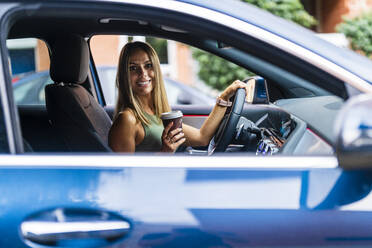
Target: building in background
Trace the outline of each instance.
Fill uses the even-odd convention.
[[[301,1],[308,13],[315,17],[318,21],[318,25],[313,30],[319,33],[334,33],[337,24],[341,23],[344,16],[347,17],[352,18],[357,16],[364,12],[368,11],[372,9],[372,0],[301,0]]]

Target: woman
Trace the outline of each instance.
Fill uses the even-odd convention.
[[[170,130],[173,123],[163,127],[160,117],[161,113],[170,111],[160,68],[160,63],[157,55],[153,48],[146,43],[140,42],[133,42],[125,45],[120,53],[116,84],[118,91],[118,99],[115,111],[114,121],[109,133],[109,146],[116,152],[136,152],[140,151],[163,152],[175,152],[178,147],[182,144],[189,146],[204,146],[208,144],[218,127],[224,115],[226,108],[225,104],[238,88],[245,88],[248,96],[248,89],[245,83],[238,80],[226,88],[220,96],[214,108],[200,129],[184,124],[182,128]]]

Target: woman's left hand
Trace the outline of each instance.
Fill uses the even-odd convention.
[[[184,143],[186,140],[182,128],[179,128],[171,130],[172,125],[173,127],[173,122],[170,122],[164,129],[162,135],[162,147],[161,152],[169,152],[174,153],[180,145]]]
[[[246,91],[246,96],[250,95],[249,94],[249,89],[248,84],[243,82],[239,80],[236,80],[231,84],[221,93],[219,97],[223,100],[227,101],[235,94],[236,90],[240,88],[244,88]]]

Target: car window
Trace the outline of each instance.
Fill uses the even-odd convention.
[[[49,76],[49,71],[50,61],[48,49],[44,41],[43,40],[31,38],[25,39],[11,39],[7,40],[7,47],[9,52],[12,77],[12,83],[15,101],[17,105],[45,105],[45,96],[44,89],[47,84],[53,83]]]
[[[108,105],[114,105],[117,94],[115,90],[115,83],[119,53],[123,46],[132,40],[145,41],[151,44],[159,55],[170,105],[200,105],[204,107],[172,106],[174,110],[182,111],[184,124],[198,128],[202,126],[214,105],[228,107],[230,103],[223,96],[216,101],[216,96],[236,79],[244,79],[248,76],[253,76],[246,71],[251,70],[257,74],[257,85],[252,84],[251,101],[245,105],[242,94],[233,99],[239,102],[237,109],[243,110],[239,118],[229,118],[233,108],[227,108],[225,118],[214,120],[216,124],[211,128],[216,138],[207,137],[203,142],[193,143],[191,149],[184,150],[186,154],[211,154],[215,152],[240,152],[259,155],[274,154],[280,151],[283,155],[314,154],[332,154],[334,137],[332,129],[334,117],[342,104],[342,100],[330,95],[322,89],[330,83],[337,85],[338,81],[313,71],[323,71],[311,63],[303,65],[301,72],[294,71],[299,61],[313,61],[308,58],[293,58],[288,51],[279,49],[280,55],[273,53],[277,49],[276,44],[262,42],[253,35],[245,35],[230,44],[228,38],[218,36],[229,31],[228,26],[224,32],[216,32],[211,29],[209,35],[198,32],[193,33],[193,28],[185,26],[185,30],[163,28],[167,33],[168,40],[145,36],[107,35],[94,35],[102,32],[107,24],[107,32],[126,34],[157,34],[159,23],[155,20],[147,27],[150,31],[142,30],[141,22],[132,29],[139,28],[137,32],[131,32],[126,25],[127,20],[115,20],[114,24],[102,19],[98,27],[92,26],[90,32],[83,32],[84,24],[78,34],[67,32],[66,36],[83,43],[88,38],[93,61],[91,68],[97,68],[99,82]],[[106,148],[108,135],[111,124],[109,117],[114,117],[114,109],[109,107],[104,109],[109,115],[104,114],[104,126],[97,121],[103,110],[92,114],[92,119],[87,121],[87,126],[98,123],[97,132],[92,133],[89,128],[81,128],[80,124],[73,128],[68,125],[58,124],[53,112],[48,114],[45,108],[18,108],[19,120],[23,138],[29,142],[33,152],[56,151],[71,152],[81,152],[91,148],[92,140],[98,140],[97,144]],[[37,39],[8,40],[8,46],[12,70],[14,93],[17,104],[44,104],[43,89],[50,82],[48,73],[49,65],[48,49],[42,41]],[[61,46],[51,46],[52,51],[57,51],[79,53],[83,49],[68,49],[74,45],[61,38]],[[16,24],[21,33],[10,37],[24,37],[30,34],[36,34],[40,23],[32,23],[36,33],[29,33],[23,30],[23,22],[29,21],[27,18]],[[61,105],[67,106],[66,111],[55,111],[59,118],[59,113],[70,113],[76,104],[61,98]],[[59,38],[59,34],[41,31],[49,45]],[[67,62],[59,64],[75,66],[74,56],[66,56]],[[83,119],[74,112],[72,122],[76,122]],[[104,150],[100,146],[91,150],[95,152]],[[95,81],[95,74],[91,74],[88,80]],[[204,51],[193,48],[192,44],[199,46]],[[79,17],[71,23],[79,24]],[[184,44],[170,39],[183,40]],[[148,82],[137,82],[145,86]],[[85,141],[84,146],[80,145],[80,141]],[[102,96],[97,92],[97,100]],[[263,96],[270,97],[266,102]],[[337,86],[342,89],[342,82]],[[204,52],[209,51],[215,55]]]
[[[207,105],[212,106],[215,102],[215,98],[219,92],[206,85],[202,79],[198,77],[197,69],[197,65],[196,61],[190,62],[193,50],[187,45],[174,41],[151,37],[136,36],[136,37],[112,35],[98,35],[91,38],[90,45],[93,58],[95,63],[105,99],[107,105],[114,105],[116,100],[117,95],[115,85],[117,66],[120,50],[127,42],[134,40],[145,41],[152,45],[159,56],[160,62],[169,103],[172,105]]]

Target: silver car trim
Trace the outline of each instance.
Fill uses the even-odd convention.
[[[41,242],[57,242],[61,240],[73,240],[91,238],[97,238],[104,239],[117,238],[125,235],[130,229],[130,225],[127,221],[121,220],[120,221],[116,220],[95,220],[91,221],[72,221],[68,222],[36,221],[24,221],[21,225],[21,231],[24,237],[24,238]]]
[[[150,168],[210,168],[249,169],[254,168],[261,169],[265,168],[276,169],[291,169],[338,168],[337,158],[333,156],[274,156],[270,157],[254,156],[246,156],[244,153],[240,154],[238,153],[233,156],[176,156],[178,155],[168,156],[160,155],[156,156],[119,154],[109,155],[73,155],[69,154],[63,155],[16,155],[0,155],[0,168],[9,168],[13,167],[30,168],[66,168],[70,169],[79,168],[131,168],[135,167]]]
[[[4,75],[4,69],[5,67],[10,68],[10,64],[7,66],[3,65],[2,59],[0,62],[0,81],[3,83],[0,83],[0,97],[1,103],[3,107],[3,114],[7,136],[8,145],[9,151],[11,154],[15,154],[16,152],[15,136],[12,123],[11,112],[10,114],[9,98],[7,94],[6,86],[7,82]],[[7,5],[5,9],[4,7],[6,6],[2,6],[2,10],[0,14],[2,16],[3,16],[5,12],[14,7],[18,6],[19,5],[15,3]],[[1,40],[2,44],[1,45],[6,49],[7,49],[6,42],[6,40]],[[2,57],[6,54],[1,54]]]
[[[111,0],[108,2],[115,2],[136,5],[141,5],[180,12],[185,14],[197,16],[197,17],[213,21],[221,25],[226,26],[254,37],[269,44],[272,44],[280,49],[300,58],[321,69],[361,91],[372,93],[372,85],[354,74],[339,66],[325,59],[321,56],[303,47],[274,34],[248,23],[233,17],[199,6],[192,5],[187,3],[165,0],[150,1],[146,0]]]
[[[6,85],[2,83],[0,85],[0,93],[1,103],[3,107],[3,116],[5,124],[5,129],[6,129],[9,152],[14,155],[16,151],[15,147],[14,138],[14,134],[12,126],[11,116],[10,111],[9,100],[6,89]],[[4,72],[2,63],[0,60],[0,79],[2,82],[6,82],[3,71]]]

